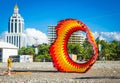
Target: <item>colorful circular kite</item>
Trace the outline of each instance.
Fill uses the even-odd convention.
[[[59,70],[57,71],[66,72],[82,72],[80,73],[88,71],[90,69],[97,59],[98,55],[98,49],[95,41],[91,31],[90,30],[85,24],[80,21],[73,19],[68,19],[60,21],[56,27],[57,37],[55,41],[50,47],[50,55],[52,56],[52,60],[55,68]],[[75,62],[70,58],[67,50],[67,46],[68,40],[72,33],[76,31],[80,31],[78,30],[85,32],[87,36],[88,40],[92,46],[94,51],[94,53],[90,59],[88,59],[90,60],[84,63],[79,63]]]

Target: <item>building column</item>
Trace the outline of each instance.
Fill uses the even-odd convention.
[[[16,41],[16,36],[14,36],[14,42],[15,46],[17,46]]]
[[[13,27],[10,28],[13,28],[13,33],[15,33],[15,18],[13,21]]]
[[[19,21],[20,19],[19,24],[19,33],[21,33],[21,24],[22,20],[20,18]]]
[[[19,33],[19,23],[17,19],[17,33]]]
[[[20,36],[18,36],[18,42],[17,40],[18,44],[18,48],[20,44],[19,45],[19,40]]]
[[[11,34],[11,23],[12,23],[11,21],[9,22],[9,29]],[[10,19],[11,20],[11,19]]]
[[[13,37],[13,45],[15,45],[14,42],[14,34]]]
[[[18,34],[16,37],[16,44],[18,48]]]
[[[22,45],[21,41],[22,43],[21,38],[21,36],[18,37],[20,37],[19,42],[20,40],[19,45],[20,43],[19,48],[21,48],[21,43]]]
[[[7,42],[7,37],[6,35],[4,40]]]
[[[7,36],[8,38],[7,43],[9,43],[9,35]]]
[[[21,24],[21,34],[23,31],[23,22],[19,23]]]

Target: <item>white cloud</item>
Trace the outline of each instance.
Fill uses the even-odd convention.
[[[34,28],[27,28],[24,33],[24,35],[26,38],[26,42],[28,45],[32,45],[38,43],[36,44],[48,43],[48,39],[46,34],[42,32],[41,31]],[[5,34],[9,33],[6,31],[1,34],[0,35],[0,41],[4,41],[5,35]],[[36,39],[38,40],[35,40]]]
[[[97,38],[100,34],[100,39],[103,40],[109,41],[114,40],[120,41],[120,32],[95,32],[93,33],[95,38]]]
[[[26,41],[28,45],[32,45],[38,43],[36,44],[48,43],[48,39],[47,35],[39,30],[38,30],[34,28],[27,28],[24,33],[26,37]],[[96,39],[100,34],[100,40],[110,41],[115,40],[120,41],[120,32],[93,32],[93,34],[95,38]],[[0,34],[0,41],[4,41],[5,34],[8,32],[6,31]],[[35,40],[36,38],[37,40],[38,41]]]
[[[106,38],[101,35],[103,34],[96,32],[93,33],[93,34],[96,40],[97,36],[98,38],[100,34],[100,38],[98,39],[102,40],[106,40]]]
[[[46,34],[34,28],[27,28],[25,31],[26,38],[28,46],[29,45],[35,44],[38,43],[36,44],[48,43],[48,39]]]
[[[4,41],[5,39],[5,35],[9,32],[6,31],[0,34],[0,41]]]

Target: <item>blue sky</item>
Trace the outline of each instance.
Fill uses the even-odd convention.
[[[39,30],[47,34],[47,30],[49,25],[56,25],[58,21],[68,18],[71,18],[80,20],[86,24],[91,30],[93,32],[120,32],[120,0],[0,0],[0,33],[4,33],[3,32],[8,30],[8,22],[9,18],[13,13],[13,9],[15,4],[17,3],[19,7],[19,12],[24,19],[25,21],[25,29],[28,28],[34,28]]]

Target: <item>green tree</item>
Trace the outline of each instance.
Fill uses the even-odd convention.
[[[26,47],[25,54],[28,55],[35,55],[35,50],[32,46],[27,48]]]
[[[82,59],[86,60],[90,59],[90,58],[93,54],[93,50],[91,45],[87,40],[87,39],[83,42],[82,46],[81,44],[74,44],[68,43],[67,47],[68,49],[68,53],[71,54],[76,54],[78,58],[78,59]]]
[[[25,49],[27,48],[23,47],[20,49],[19,48],[18,54],[20,55],[24,55],[25,53]]]
[[[69,54],[73,54],[77,55],[78,58],[80,58],[80,55],[81,51],[80,53],[81,48],[80,44],[76,44],[68,43],[67,47],[68,51]]]
[[[51,57],[49,53],[49,49],[50,45],[46,44],[42,44],[38,46],[38,55],[37,59],[45,60],[44,59],[47,61],[51,61]]]
[[[101,52],[99,52],[99,57],[101,60],[104,56],[105,57],[106,61],[109,53],[109,45],[105,40],[101,40],[100,43],[102,47]]]
[[[86,60],[90,59],[92,57],[93,53],[93,48],[91,44],[89,42],[87,38],[86,38],[84,42],[83,43],[83,50],[82,54],[83,52],[85,56],[84,56]]]
[[[115,60],[120,60],[120,42],[116,47],[117,59]]]
[[[100,52],[99,53],[99,59],[100,61],[102,57],[104,57],[108,60],[120,60],[120,43],[118,41],[114,40],[111,42],[107,42],[103,40],[96,40],[97,45],[100,44],[101,44],[102,48]],[[94,53],[92,45],[88,42],[87,38],[86,38],[82,45],[78,44],[74,44],[68,43],[67,48],[69,50],[67,50],[69,54],[76,54],[79,60],[80,59],[89,60],[93,54]],[[45,58],[47,61],[51,61],[51,57],[49,53],[49,49],[50,45],[46,44],[40,44],[38,47],[38,54],[36,57],[35,52],[35,48],[31,47],[33,46],[26,47],[28,48],[23,47],[20,49],[18,53],[20,54],[18,55],[33,55],[34,58],[36,58],[36,61],[43,61]]]
[[[21,55],[35,55],[35,51],[33,47],[32,49],[32,46],[31,46],[27,48],[23,47],[18,51],[18,54]]]
[[[99,53],[99,60],[101,60],[103,56],[104,57],[105,57],[106,60],[120,60],[120,54],[119,56],[120,50],[120,45],[118,41],[114,40],[111,42],[107,42],[104,40],[96,40],[97,44],[101,44],[102,48],[100,52]]]
[[[110,55],[109,53],[110,57],[109,55],[109,60],[120,60],[120,54],[119,56],[120,49],[120,45],[118,41],[114,40],[110,43]]]

